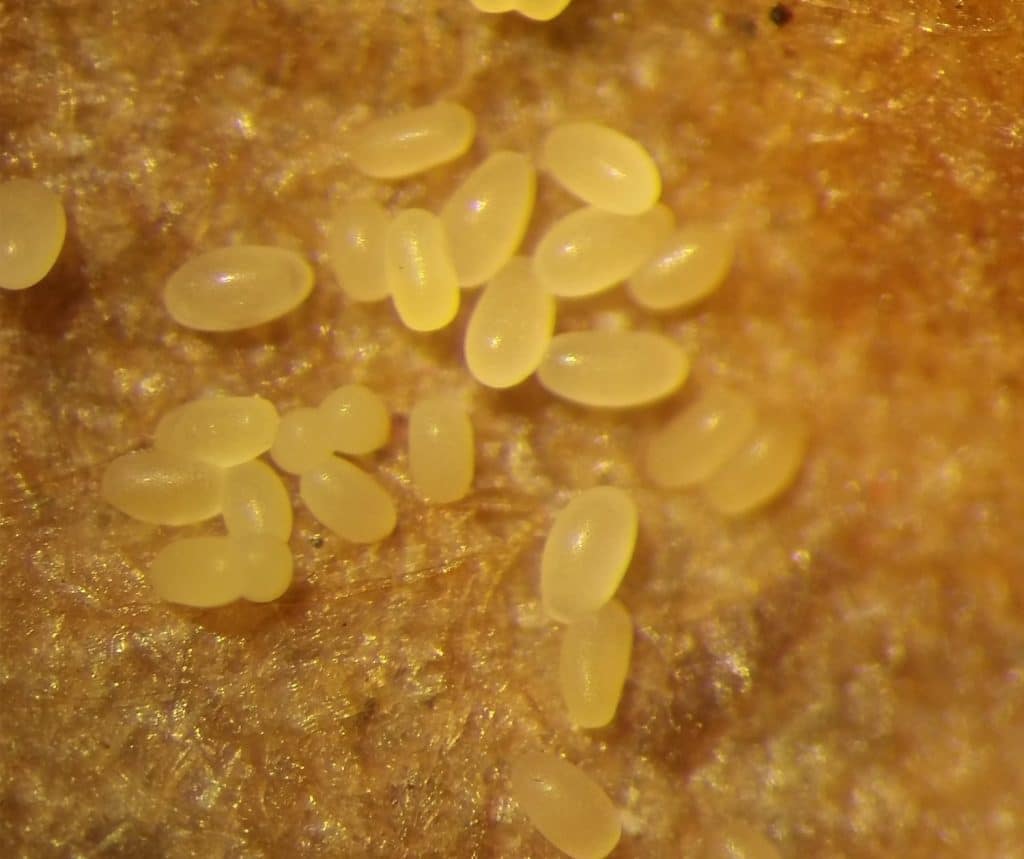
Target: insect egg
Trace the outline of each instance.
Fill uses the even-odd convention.
[[[463,106],[450,102],[439,102],[374,120],[351,134],[348,140],[350,157],[357,168],[366,175],[380,179],[395,179],[420,173],[456,158],[464,153],[472,143],[476,129],[475,115]]]
[[[397,214],[389,226],[386,241],[388,283],[395,308],[403,324],[411,330],[421,332],[434,331],[445,327],[455,318],[460,302],[460,288],[447,237],[438,216],[424,209],[407,209]]]
[[[246,462],[267,451],[273,442],[279,421],[278,413],[272,403],[260,397],[232,396],[221,396],[198,399],[175,407],[162,417],[155,430],[154,447],[222,467],[228,467]]]
[[[661,178],[656,164],[645,148],[627,135],[599,123],[585,121],[563,123],[553,128],[544,139],[539,160],[541,167],[549,173],[562,185],[585,202],[602,210],[624,215],[638,215],[650,209],[657,201],[661,193]]]
[[[579,493],[557,513],[545,541],[541,561],[540,596],[545,613],[554,620],[569,622],[598,610],[614,595],[632,559],[638,528],[638,511],[630,493],[617,487],[606,486],[592,488]]]
[[[135,519],[153,524],[182,525],[203,521],[219,514],[222,509],[224,493],[224,470],[165,451],[157,450],[143,450],[120,456],[107,466],[102,478],[100,492],[105,501]]]
[[[294,251],[276,247],[252,245],[238,245],[215,249],[191,258],[169,276],[164,291],[164,303],[172,318],[185,327],[208,332],[236,331],[264,324],[287,314],[303,302],[312,290],[314,279],[313,270],[304,257]]]
[[[531,752],[519,756],[511,765],[510,785],[513,798],[540,833],[560,850],[574,859],[602,859],[612,851],[621,837],[621,824],[618,811],[602,788],[579,767],[555,755]]]
[[[442,395],[421,400],[415,404],[409,415],[409,467],[413,483],[423,498],[433,503],[449,503],[463,498],[471,490],[475,463],[474,437],[472,423],[466,410],[452,397]]]
[[[16,178],[0,183],[0,289],[21,290],[33,286],[44,278],[56,262],[64,243],[66,231],[66,216],[60,199],[41,183],[34,180]]]
[[[666,336],[652,332],[625,330],[621,331],[589,331],[571,332],[555,335],[537,371],[537,378],[543,386],[556,395],[582,405],[609,408],[623,408],[640,406],[663,398],[679,388],[689,372],[689,361],[678,345]]]
[[[671,233],[675,217],[667,207],[659,204],[640,215],[621,215],[586,206],[570,213],[554,223],[539,241],[533,256],[536,273],[545,287],[552,295],[569,298],[589,296],[608,289],[629,277],[647,260],[660,242]]]

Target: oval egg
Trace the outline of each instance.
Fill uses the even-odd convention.
[[[477,286],[492,278],[511,258],[522,241],[534,206],[536,181],[534,166],[524,154],[508,151],[500,151],[491,155],[464,180],[441,209],[440,217],[447,234],[454,264],[460,283],[463,287]]]
[[[224,493],[224,470],[161,450],[142,450],[120,456],[108,465],[102,476],[100,494],[105,501],[133,518],[152,524],[181,525],[199,522],[219,514],[222,509]]]
[[[734,239],[728,230],[708,224],[689,224],[676,231],[655,248],[650,258],[627,282],[627,292],[636,304],[652,311],[669,311],[687,307],[700,301],[713,293],[721,284],[729,272],[734,256]]]
[[[163,415],[156,428],[154,442],[156,448],[221,467],[230,467],[253,459],[268,450],[273,442],[279,421],[278,413],[272,403],[258,396],[217,396],[194,400],[173,408]]]
[[[674,224],[674,216],[668,208],[659,204],[641,215],[619,215],[591,207],[585,207],[570,213],[554,223],[539,241],[533,256],[535,270],[540,281],[552,295],[567,298],[590,296],[608,289],[629,277],[648,259],[661,241],[670,234]]]
[[[604,606],[571,622],[564,632],[560,651],[559,672],[561,693],[571,720],[580,727],[590,729],[608,725],[615,715],[627,676],[632,652],[633,622],[629,611],[617,600],[611,599]]]
[[[603,124],[587,121],[563,123],[554,127],[544,139],[539,160],[540,166],[565,188],[585,202],[602,210],[623,215],[639,215],[654,206],[661,194],[661,177],[654,159],[642,145],[632,138]]]
[[[647,475],[656,485],[666,488],[682,488],[696,485],[708,479],[732,457],[755,429],[757,418],[753,401],[748,397],[725,387],[717,386],[705,391],[652,435],[648,442],[644,463]]]
[[[333,456],[300,477],[300,495],[314,517],[326,527],[345,540],[357,543],[371,543],[380,541],[393,532],[397,522],[397,513],[394,501],[381,484],[373,477],[346,460]]]
[[[464,339],[464,356],[468,370],[478,382],[493,388],[506,388],[519,384],[538,368],[553,336],[556,309],[555,300],[539,283],[528,260],[522,257],[514,257],[483,290],[470,316]]]
[[[475,461],[474,433],[469,413],[452,397],[442,395],[423,399],[417,402],[410,412],[408,433],[410,477],[420,496],[432,503],[450,503],[465,497],[472,489]]]
[[[145,576],[159,598],[168,602],[199,608],[217,607],[233,602],[242,597],[244,586],[243,562],[236,541],[229,537],[214,536],[179,538],[166,546],[156,555]]]
[[[385,299],[389,296],[385,251],[389,215],[379,203],[365,200],[347,203],[337,210],[327,228],[327,258],[341,289],[352,300],[358,302],[372,302]]]
[[[447,238],[439,217],[424,209],[407,209],[396,215],[389,227],[386,241],[388,281],[394,306],[403,324],[411,330],[419,332],[435,331],[445,327],[452,322],[458,310],[460,299],[460,288]]]
[[[254,245],[238,245],[211,250],[189,259],[168,278],[164,291],[164,303],[172,318],[185,327],[208,332],[236,331],[268,323],[292,311],[307,298],[313,287],[314,275],[311,267],[301,254],[283,248]]]
[[[544,544],[541,561],[540,594],[545,613],[556,621],[571,622],[601,608],[616,592],[631,562],[638,532],[638,510],[629,492],[616,487],[605,486],[592,488],[578,493],[555,517]]]
[[[718,512],[728,515],[739,515],[750,512],[769,503],[783,493],[794,481],[800,469],[807,449],[808,433],[803,420],[794,415],[774,415],[766,418],[747,436],[739,448],[708,480],[703,486],[706,498]]]
[[[335,389],[323,400],[318,408],[325,430],[325,439],[333,451],[354,455],[366,454],[385,446],[390,435],[391,417],[381,396],[365,385],[349,384]]]
[[[577,766],[555,755],[531,752],[519,756],[512,762],[510,770],[510,788],[513,799],[540,833],[558,849],[573,859],[602,859],[614,849],[621,836],[621,823],[618,811],[602,788]]]
[[[666,336],[651,332],[624,330],[571,332],[555,335],[537,371],[537,378],[547,390],[565,399],[582,405],[606,408],[625,408],[642,406],[666,397],[681,386],[689,373],[689,362],[681,348]]]
[[[60,198],[38,181],[15,177],[0,184],[0,289],[21,290],[31,287],[43,279],[52,268],[59,256],[66,236],[66,217]]]
[[[376,119],[349,134],[347,142],[350,156],[357,169],[369,176],[380,179],[402,178],[422,172],[459,157],[468,149],[474,139],[476,128],[475,116],[463,106],[450,102],[439,102],[433,104],[400,112],[390,116]]]
[[[225,475],[222,514],[229,534],[238,537],[253,535],[269,536],[285,542],[290,538],[293,521],[293,512],[288,491],[277,472],[261,460],[252,460],[229,469]]]

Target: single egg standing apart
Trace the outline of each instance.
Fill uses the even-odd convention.
[[[513,798],[539,832],[561,851],[574,859],[602,859],[614,849],[621,837],[621,823],[618,811],[603,789],[579,767],[555,755],[533,752],[519,755],[511,764],[510,785]]]
[[[454,502],[464,497],[471,491],[475,465],[475,446],[472,422],[466,409],[453,397],[441,395],[418,401],[409,413],[409,465],[412,482],[419,493],[427,502],[440,504]]]
[[[10,290],[22,290],[30,287],[42,280],[55,264],[64,243],[66,232],[66,217],[60,199],[38,181],[16,178],[0,184],[0,288]]]
[[[252,245],[236,245],[207,251],[188,260],[168,278],[164,292],[164,303],[172,318],[185,327],[208,332],[236,331],[267,323],[293,310],[306,299],[313,287],[314,273],[306,259],[297,252],[279,247]]]
[[[347,139],[349,154],[356,168],[366,175],[380,179],[396,179],[420,173],[459,157],[471,146],[476,130],[476,120],[473,113],[459,104],[443,101],[373,120],[350,134]]]

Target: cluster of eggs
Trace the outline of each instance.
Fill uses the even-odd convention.
[[[544,138],[536,163],[522,152],[493,152],[464,179],[437,213],[415,207],[391,213],[372,201],[349,202],[336,213],[328,232],[328,257],[341,287],[353,302],[392,301],[399,320],[413,332],[439,331],[454,322],[465,291],[484,286],[466,325],[463,346],[464,363],[476,381],[491,388],[513,387],[532,375],[551,393],[582,406],[622,409],[653,403],[675,392],[688,377],[688,358],[672,339],[652,330],[598,330],[555,333],[557,303],[595,295],[623,283],[630,300],[655,314],[687,307],[711,294],[728,274],[733,254],[733,237],[709,223],[677,226],[672,212],[660,202],[661,178],[653,158],[635,139],[594,122],[567,122],[554,127]],[[539,599],[548,618],[565,625],[559,663],[559,688],[571,720],[581,728],[600,728],[613,720],[629,669],[633,635],[632,615],[614,596],[631,560],[638,529],[637,506],[627,490],[606,485],[579,492],[555,517],[543,547]],[[648,438],[643,466],[652,483],[665,488],[703,487],[708,503],[725,514],[743,513],[767,503],[793,481],[807,444],[803,422],[790,415],[759,415],[753,399],[729,388],[711,386]],[[569,856],[596,859],[612,851],[622,833],[618,812],[605,792],[579,768],[557,756],[529,752],[512,763],[511,788],[517,801],[544,836]],[[474,115],[459,105],[443,102],[372,122],[349,137],[349,154],[357,169],[374,178],[395,179],[416,174],[465,154],[476,132]],[[301,257],[285,250],[245,248],[237,253],[279,254],[281,271],[291,270],[290,286],[276,291],[228,271],[231,266],[188,263],[168,281],[165,303],[179,322],[218,331],[238,324],[208,310],[223,282],[253,290],[253,298],[225,303],[231,313],[263,307],[261,322],[299,303],[313,279]],[[439,447],[426,461],[455,488],[432,496],[441,502],[465,495],[472,477],[472,426],[465,412],[434,419]],[[547,227],[529,258],[517,254],[533,213],[538,167],[584,204]],[[414,485],[418,466],[413,439],[427,435],[416,426],[423,408],[456,408],[450,403],[415,407],[410,415],[410,468]],[[318,508],[299,490],[316,516],[344,536],[344,512]]]
[[[681,387],[690,370],[686,355],[672,339],[656,331],[625,330],[555,331],[556,302],[596,295],[626,280],[628,294],[642,307],[663,312],[688,306],[711,293],[727,275],[733,253],[729,232],[699,223],[676,228],[673,212],[658,202],[662,181],[652,157],[634,139],[592,121],[559,124],[546,137],[538,161],[543,170],[585,204],[549,226],[529,258],[516,255],[533,213],[537,170],[527,154],[507,151],[492,153],[457,187],[438,213],[413,207],[390,214],[373,201],[356,201],[340,208],[328,229],[328,256],[342,288],[352,301],[391,300],[403,325],[416,332],[438,331],[453,323],[466,290],[485,285],[467,323],[463,347],[467,368],[479,383],[496,388],[512,387],[533,374],[551,393],[583,405],[604,408],[634,408],[666,397]],[[245,245],[216,249],[189,260],[169,277],[163,297],[169,313],[181,324],[204,331],[235,330],[267,322],[296,307],[312,290],[313,271],[300,254],[286,249]],[[348,137],[349,155],[356,168],[375,178],[392,179],[413,175],[458,157],[470,147],[476,131],[474,115],[460,105],[443,102],[373,122]]]
[[[545,390],[575,404],[604,409],[636,408],[663,399],[681,388],[690,370],[687,356],[671,338],[654,330],[596,330],[555,333],[557,302],[585,298],[622,284],[635,304],[656,313],[687,307],[713,292],[729,272],[734,248],[730,232],[705,223],[677,226],[672,212],[660,202],[661,178],[653,158],[636,140],[594,122],[566,122],[547,133],[536,161],[512,150],[492,153],[457,187],[438,213],[415,207],[391,213],[372,201],[353,201],[336,212],[327,235],[328,259],[349,299],[361,302],[390,300],[402,324],[416,332],[437,331],[453,323],[466,290],[484,286],[465,327],[464,363],[477,383],[507,389],[534,375]],[[352,460],[383,448],[390,438],[391,416],[378,394],[362,385],[344,385],[316,405],[282,413],[261,397],[223,396],[200,399],[174,408],[158,422],[152,448],[127,454],[108,464],[100,495],[118,509],[144,522],[179,526],[222,515],[227,535],[178,538],[158,553],[147,573],[154,590],[164,600],[202,607],[279,598],[293,580],[291,498],[279,474],[261,456],[299,479],[299,496],[317,520],[344,539],[363,544],[386,539],[397,526],[396,504],[382,482]],[[546,616],[564,625],[559,669],[560,692],[573,722],[584,729],[604,726],[613,720],[628,672],[633,638],[632,615],[614,596],[632,558],[638,527],[637,505],[627,491],[604,485],[580,492],[556,515],[544,544],[540,567],[540,601]],[[710,505],[728,516],[748,512],[779,496],[798,472],[808,440],[803,422],[791,415],[760,415],[751,397],[719,386],[705,391],[648,438],[643,467],[652,484],[671,489],[701,486]],[[190,259],[168,278],[163,295],[165,308],[178,323],[200,331],[231,331],[260,325],[294,310],[313,290],[314,271],[302,254],[275,246],[240,245],[212,250]],[[622,831],[617,810],[602,789],[582,770],[557,756],[529,752],[512,763],[511,792],[539,830],[568,856],[597,859],[614,849]],[[347,139],[351,162],[371,178],[394,179],[419,173],[465,154],[475,137],[475,116],[460,105],[443,102],[371,122]],[[457,398],[444,395],[418,401],[408,414],[408,460],[411,483],[427,503],[450,503],[470,493],[476,465],[471,415]],[[54,196],[33,181],[15,180],[0,187],[0,286],[18,290],[39,281],[53,265],[64,237],[64,214]],[[533,213],[538,167],[583,204],[547,227],[530,257],[517,255]],[[519,0],[518,11],[542,6]]]
[[[279,474],[259,457],[265,453],[280,470],[299,477],[299,496],[318,521],[342,538],[353,543],[375,543],[392,534],[397,522],[396,503],[379,480],[348,458],[364,456],[382,448],[390,438],[391,417],[380,395],[364,385],[348,384],[334,390],[316,407],[297,407],[280,415],[274,405],[260,397],[221,396],[199,399],[174,408],[158,421],[152,448],[121,455],[107,466],[101,482],[100,495],[110,504],[138,521],[179,527],[222,515],[227,536],[186,537],[172,542],[157,554],[146,575],[158,596],[167,601],[197,607],[214,607],[242,599],[266,603],[281,596],[292,582],[293,562],[288,545],[293,519],[290,496]],[[410,414],[409,459],[412,482],[425,501],[439,503],[457,500],[470,491],[474,465],[472,424],[456,400],[441,395],[419,401]]]

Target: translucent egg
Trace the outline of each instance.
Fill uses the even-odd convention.
[[[269,535],[251,535],[234,539],[237,549],[242,577],[241,596],[250,601],[263,603],[276,600],[286,592],[292,582],[294,561],[291,551],[284,542]]]
[[[636,505],[629,493],[621,488],[606,486],[589,489],[579,493],[557,514],[545,541],[541,561],[540,595],[545,613],[555,621],[570,622],[596,611],[611,599],[625,575],[632,558],[638,532],[638,514]]]
[[[327,423],[319,410],[311,407],[299,407],[286,412],[281,416],[275,438],[270,449],[270,457],[280,469],[291,474],[301,474],[315,468],[330,457],[333,451]]]
[[[737,452],[756,427],[756,411],[752,399],[728,388],[717,386],[708,389],[651,436],[646,450],[645,471],[654,484],[667,488],[679,488],[693,486],[706,480]]]
[[[721,284],[730,270],[734,255],[734,240],[731,232],[723,228],[705,224],[688,224],[678,230],[662,242],[654,251],[650,259],[632,276],[627,285],[627,291],[637,304],[649,310],[668,311],[687,307],[698,302],[714,292]]]
[[[808,433],[804,422],[796,415],[776,415],[767,418],[746,438],[738,450],[704,485],[704,492],[711,505],[722,514],[739,515],[763,506],[781,495],[794,481],[805,456],[808,440]]]
[[[561,14],[569,5],[572,0],[516,0],[515,11],[532,20],[545,21],[551,20]]]
[[[459,284],[447,238],[439,218],[432,213],[422,209],[408,209],[399,213],[390,224],[387,236],[387,266],[389,287],[395,307],[403,324],[411,330],[423,332],[442,329],[452,322],[458,310],[460,298]]]
[[[583,616],[569,624],[563,636],[560,654],[560,684],[562,696],[572,722],[583,728],[598,728],[609,724],[614,717],[628,672],[632,650],[633,626],[631,615],[621,603],[612,599],[595,612]]]
[[[546,389],[563,398],[582,405],[610,408],[621,408],[641,406],[661,399],[678,389],[689,373],[689,361],[676,343],[664,335],[633,330],[613,331],[596,330],[556,334],[537,372],[537,378]]]
[[[389,220],[388,212],[379,204],[372,201],[354,201],[339,208],[328,226],[327,237],[327,250],[328,260],[341,288],[350,299],[359,302],[372,302],[386,299],[389,294],[386,266],[386,236]]]
[[[357,543],[371,543],[379,541],[391,534],[397,523],[397,513],[394,501],[381,484],[373,477],[346,460],[333,456],[300,477],[300,495],[314,517],[336,534],[346,540]]]
[[[649,258],[656,248],[672,231],[675,217],[667,207],[659,204],[640,215],[620,215],[587,206],[570,213],[554,223],[537,244],[533,257],[536,274],[547,290],[554,296],[572,298],[588,296],[608,289],[629,277]]]
[[[153,560],[146,577],[159,598],[165,601],[198,608],[208,608],[228,604],[242,597],[245,586],[244,570],[238,545],[231,537],[203,536],[175,540],[162,549]]]
[[[555,321],[555,299],[539,284],[529,260],[515,256],[483,290],[469,319],[464,340],[464,355],[469,372],[482,384],[495,388],[506,388],[519,384],[537,369],[552,339]]]
[[[293,513],[289,494],[281,478],[270,466],[259,460],[252,460],[229,469],[225,475],[224,494],[222,514],[229,534],[236,537],[252,535],[263,535],[273,537],[280,541],[287,541],[291,533],[293,521]]]
[[[572,193],[590,205],[603,210],[623,215],[638,215],[650,209],[657,201],[661,193],[661,180],[658,168],[649,152],[633,138],[602,124],[584,121],[563,123],[552,129],[544,140],[539,161],[541,167]]]
[[[278,413],[272,403],[258,396],[219,396],[194,400],[171,409],[160,419],[155,432],[154,444],[156,448],[222,467],[228,467],[248,461],[267,451],[273,442],[279,421]]]
[[[211,250],[190,259],[170,276],[164,289],[164,303],[171,317],[182,326],[202,331],[217,332],[241,330],[270,322],[292,311],[307,298],[313,287],[314,275],[311,266],[300,254],[283,248],[251,245],[238,245]]]
[[[500,151],[490,156],[468,176],[454,192],[439,213],[447,234],[454,264],[462,287],[476,286],[490,279],[507,263],[521,243],[533,210],[536,184],[535,168],[529,158],[518,152]]]
[[[519,756],[511,763],[510,784],[512,798],[540,833],[558,849],[573,859],[602,859],[614,849],[621,836],[621,823],[618,811],[602,788],[578,767],[554,755],[531,752]]]
[[[421,496],[432,503],[449,503],[463,498],[472,488],[475,460],[474,432],[469,415],[456,399],[445,395],[421,400],[415,404],[409,415],[409,465],[412,482]]]
[[[382,447],[387,443],[390,434],[391,420],[387,407],[379,394],[364,385],[351,384],[338,387],[324,399],[318,409],[325,427],[325,437],[332,450],[345,454],[358,455],[369,453]]]
[[[0,289],[19,290],[29,288],[43,279],[56,262],[64,243],[66,231],[66,217],[60,198],[38,181],[21,178],[16,178],[0,183]]]
[[[357,169],[369,176],[380,179],[393,179],[414,175],[452,160],[466,152],[474,139],[476,128],[475,116],[463,106],[449,102],[439,102],[434,104],[405,111],[388,117],[376,119],[349,135],[348,141],[349,153]]]
[[[100,492],[105,501],[129,516],[147,523],[169,525],[183,525],[202,521],[221,513],[224,494],[224,469],[159,450],[143,450],[126,454],[116,459],[107,466],[102,478]]]

